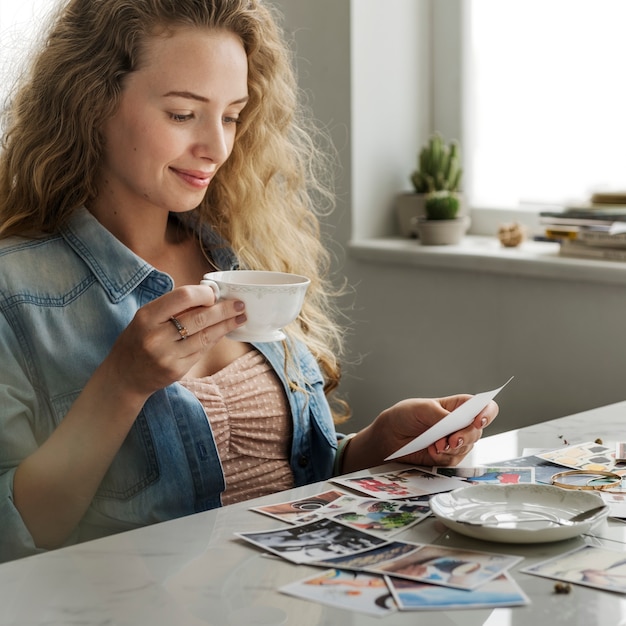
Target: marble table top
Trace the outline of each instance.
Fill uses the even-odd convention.
[[[554,581],[524,574],[514,569],[512,575],[532,601],[525,607],[440,611],[427,613],[398,612],[383,619],[329,607],[277,593],[277,588],[320,570],[266,556],[233,537],[233,533],[274,528],[277,521],[249,510],[250,506],[285,501],[321,492],[330,485],[321,483],[168,522],[0,565],[0,626],[71,625],[168,626],[282,624],[306,625],[393,625],[424,624],[476,626],[600,625],[615,626],[626,624],[626,596],[574,585],[570,594],[554,594]],[[485,436],[463,464],[470,466],[521,456],[524,450],[555,448],[565,444],[602,439],[605,444],[626,438],[626,401],[490,437]],[[609,518],[590,535],[548,544],[500,546],[463,537],[447,529],[431,517],[398,537],[412,541],[504,552],[524,556],[524,566],[588,543],[626,552],[626,525]]]

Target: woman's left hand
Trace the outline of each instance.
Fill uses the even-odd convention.
[[[384,411],[365,429],[358,434],[350,443],[343,464],[343,472],[355,471],[383,463],[385,458],[413,440],[473,396],[466,394],[457,395],[435,399],[409,399],[401,401]],[[470,451],[482,435],[483,429],[495,419],[498,413],[498,405],[491,400],[488,405],[475,417],[469,426],[438,440],[427,448],[397,459],[397,461],[424,466],[453,466],[458,464]]]

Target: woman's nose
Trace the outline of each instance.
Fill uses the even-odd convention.
[[[215,163],[220,164],[224,162],[229,155],[232,149],[232,145],[234,138],[230,137],[229,129],[224,127],[221,121],[217,123],[206,124],[199,132],[194,150],[196,156],[210,160]]]

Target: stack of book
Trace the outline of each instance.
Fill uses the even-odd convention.
[[[567,207],[558,211],[544,211],[540,213],[540,222],[545,230],[545,239],[560,242],[559,252],[561,256],[619,261],[626,261],[626,192],[621,193],[612,193],[594,194],[589,203]]]

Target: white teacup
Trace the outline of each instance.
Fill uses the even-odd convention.
[[[227,335],[231,339],[249,342],[264,342],[279,341],[287,338],[281,329],[298,317],[310,280],[303,276],[281,272],[254,270],[214,271],[204,275],[201,284],[211,286],[217,299],[238,299],[245,303],[247,320],[245,324]]]

